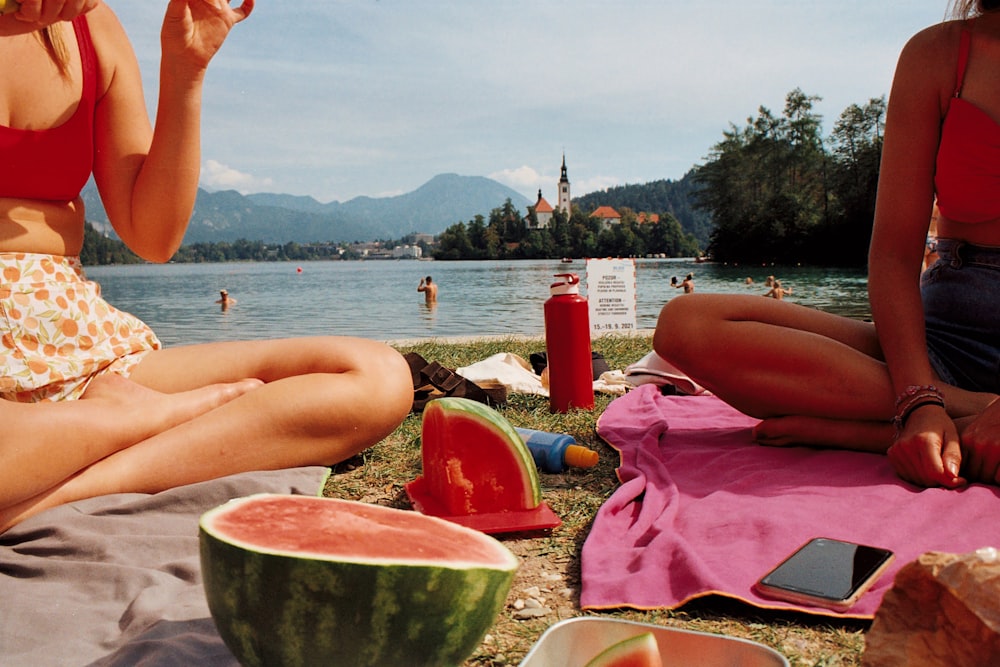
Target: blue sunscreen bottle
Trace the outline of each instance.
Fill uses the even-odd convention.
[[[554,433],[522,428],[516,428],[528,447],[537,466],[542,472],[551,473],[562,473],[569,467],[588,468],[593,467],[597,464],[599,456],[597,452],[577,444],[571,435]]]

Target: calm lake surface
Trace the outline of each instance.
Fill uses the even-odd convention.
[[[87,276],[101,284],[104,295],[112,304],[145,320],[158,334],[165,345],[232,340],[334,334],[386,340],[462,336],[511,335],[543,335],[543,306],[553,273],[578,272],[585,286],[586,264],[582,259],[566,265],[556,260],[447,262],[405,260],[144,265],[88,267]],[[671,277],[694,273],[696,291],[763,295],[765,278],[772,273],[794,292],[787,300],[862,319],[869,316],[866,273],[860,270],[783,267],[748,268],[673,259],[636,259],[637,328],[653,329],[661,305],[682,292],[670,286]],[[430,310],[416,289],[420,278],[429,274],[439,286],[439,304]],[[239,302],[224,312],[216,302],[222,288]],[[755,284],[746,286],[745,278],[752,277]]]

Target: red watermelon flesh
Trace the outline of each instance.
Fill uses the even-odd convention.
[[[535,509],[542,501],[536,465],[524,441],[509,422],[495,410],[468,399],[448,397],[429,402],[424,412],[422,424],[422,446],[423,478],[427,493],[436,500],[447,515],[457,516],[484,513],[512,512]]]
[[[586,667],[662,667],[662,661],[657,642],[653,633],[648,632],[616,643],[587,663]]]
[[[325,498],[274,496],[261,495],[241,506],[238,511],[221,512],[212,519],[211,527],[225,536],[230,543],[263,552],[293,553],[300,557],[332,557],[341,562],[357,561],[372,564],[382,561],[395,563],[430,564],[445,562],[454,567],[457,561],[468,561],[482,567],[510,567],[510,555],[495,543],[483,540],[451,523],[440,521],[430,525],[434,532],[428,533],[429,526],[414,513],[407,513],[405,522],[398,513],[379,506]]]

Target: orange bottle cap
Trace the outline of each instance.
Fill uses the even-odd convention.
[[[599,458],[598,453],[585,447],[578,445],[569,445],[564,454],[564,461],[567,466],[582,468],[590,468],[597,465]]]

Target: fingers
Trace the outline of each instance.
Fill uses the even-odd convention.
[[[20,0],[20,6],[15,15],[18,20],[43,26],[52,24],[61,21],[68,21],[92,10],[100,4],[100,0]]]
[[[940,411],[925,409],[913,414],[906,429],[887,452],[890,463],[900,477],[912,483],[925,487],[959,488],[968,482],[959,474],[962,464],[962,450],[954,424]]]
[[[1000,483],[1000,444],[988,437],[982,437],[975,429],[971,428],[962,432],[962,451],[964,467],[963,471],[970,480],[990,484]]]
[[[247,18],[252,12],[255,6],[254,0],[243,0],[240,6],[233,10],[237,17],[236,22],[239,22]]]

